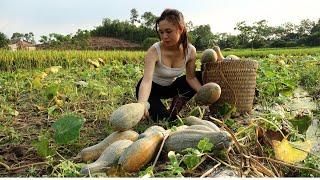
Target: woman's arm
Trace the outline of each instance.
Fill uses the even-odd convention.
[[[156,50],[154,47],[150,47],[147,52],[144,62],[144,73],[143,78],[140,85],[139,90],[138,98],[138,102],[147,102],[150,95],[152,83],[153,74],[156,62],[158,57],[157,54]]]
[[[196,58],[196,49],[193,47],[191,50],[191,55],[189,61],[187,62],[186,69],[186,80],[191,87],[197,92],[201,86],[201,84],[197,78],[196,75],[195,70],[196,72],[196,64],[195,66]]]
[[[213,48],[216,53],[217,53],[217,58],[218,56],[217,61],[222,61],[224,58],[224,56],[223,56],[219,46],[214,46]]]

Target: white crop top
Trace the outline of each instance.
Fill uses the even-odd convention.
[[[156,62],[153,77],[153,82],[163,86],[168,86],[172,84],[176,78],[183,74],[185,72],[186,66],[187,63],[190,58],[191,50],[192,45],[190,43],[188,46],[187,54],[185,58],[185,62],[184,66],[177,68],[172,68],[165,65],[162,62],[160,47],[160,42],[158,42],[152,45],[155,47],[159,58],[159,61]]]

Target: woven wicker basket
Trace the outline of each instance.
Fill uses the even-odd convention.
[[[255,93],[256,83],[256,74],[258,66],[258,62],[254,60],[224,60],[224,61],[213,63],[207,63],[202,65],[202,77],[204,83],[214,82],[220,85],[221,89],[221,94],[220,99],[216,102],[209,106],[210,113],[216,113],[219,107],[226,103],[227,103],[235,107],[238,113],[242,114],[251,112]]]

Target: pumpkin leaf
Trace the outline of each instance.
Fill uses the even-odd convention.
[[[186,156],[185,154],[185,159],[183,161],[185,165],[186,165],[188,169],[192,169],[194,167],[198,164],[199,164],[201,160],[201,156],[198,156],[194,154],[187,154]]]
[[[306,132],[308,128],[311,124],[312,118],[312,113],[308,110],[304,110],[304,109],[300,111],[299,111],[297,115],[292,119],[289,120],[292,124],[299,132],[301,134],[307,133]]]
[[[283,161],[287,163],[291,163],[293,164],[301,161],[305,159],[310,151],[312,143],[308,140],[304,142],[299,141],[295,142],[289,142],[285,137],[281,142],[279,141],[273,140],[272,143],[275,153],[275,158],[279,160]]]
[[[178,165],[179,163],[177,159],[176,155],[174,151],[170,151],[168,154],[168,157],[172,165]]]
[[[205,139],[200,140],[197,146],[198,148],[199,149],[203,151],[204,152],[210,152],[212,150],[213,146],[213,144],[209,142],[209,139],[207,138],[203,138]]]
[[[50,100],[57,96],[58,94],[59,86],[57,84],[53,84],[49,86],[48,86],[45,91],[46,97]]]
[[[47,157],[47,156],[55,154],[53,153],[55,152],[51,149],[50,149],[49,145],[49,141],[48,134],[40,134],[40,136],[38,136],[38,141],[34,141],[32,142],[32,146],[36,149],[38,154],[43,157]]]
[[[55,131],[54,137],[55,141],[59,144],[67,144],[75,140],[79,137],[80,129],[82,126],[84,122],[84,120],[83,118],[72,115],[69,115],[65,116],[56,121],[53,125],[53,127]]]

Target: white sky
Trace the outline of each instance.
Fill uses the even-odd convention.
[[[130,16],[130,10],[136,8],[140,16],[145,12],[149,11],[158,16],[166,8],[175,8],[179,10],[184,14],[186,22],[192,21],[194,25],[202,25],[209,24],[213,33],[222,32],[235,33],[233,29],[238,22],[245,21],[249,25],[255,22],[265,19],[270,26],[275,26],[290,22],[298,25],[302,19],[309,19],[313,21],[320,19],[320,0],[221,0],[144,0],[0,0],[0,31],[6,34],[10,38],[14,32],[27,33],[32,31],[35,35],[37,41],[41,35],[47,35],[51,33],[67,34],[74,33],[79,29],[92,29],[97,26],[101,25],[103,18],[117,19],[122,20],[129,20]]]

